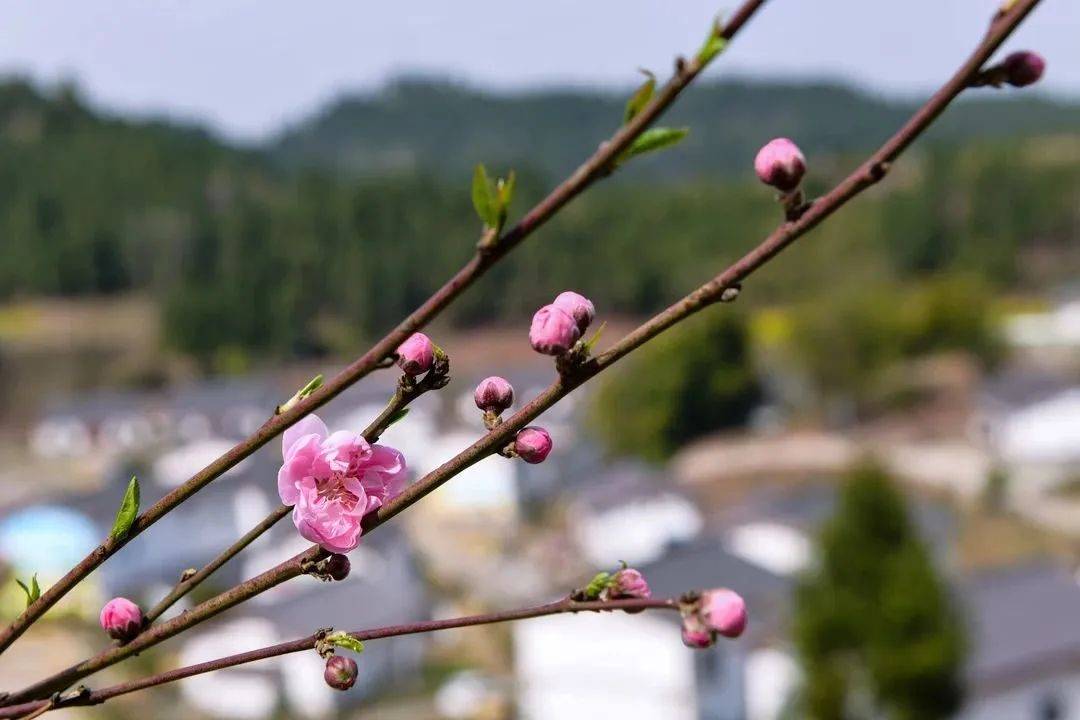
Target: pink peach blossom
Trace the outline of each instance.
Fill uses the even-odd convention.
[[[302,536],[330,552],[343,553],[350,551],[358,545],[362,529],[361,522],[365,514],[378,508],[401,491],[406,478],[405,460],[401,453],[390,447],[370,444],[360,435],[346,431],[329,432],[321,419],[314,415],[309,415],[284,432],[282,445],[284,461],[278,475],[278,489],[282,502],[293,507],[293,521]]]

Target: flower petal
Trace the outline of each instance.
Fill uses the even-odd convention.
[[[321,442],[329,433],[325,424],[316,414],[309,414],[295,424],[284,431],[282,442],[283,459],[288,459],[293,445],[301,438],[308,435],[317,435]]]

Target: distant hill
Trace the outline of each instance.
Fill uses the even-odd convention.
[[[33,297],[92,297],[136,293],[160,307],[162,341],[214,368],[235,371],[264,358],[338,351],[347,354],[420,303],[473,252],[479,227],[469,199],[469,167],[479,159],[498,171],[511,164],[521,171],[511,215],[522,212],[609,133],[621,114],[621,98],[576,92],[500,97],[441,83],[401,83],[373,98],[343,102],[277,143],[261,149],[232,148],[196,126],[124,119],[91,109],[69,88],[42,89],[18,80],[0,84],[0,302]],[[776,225],[779,215],[773,196],[748,170],[761,139],[783,133],[796,137],[812,157],[807,192],[818,193],[852,163],[827,158],[873,145],[900,123],[908,108],[838,87],[728,84],[692,89],[670,121],[695,127],[686,147],[634,163],[577,200],[454,305],[444,320],[462,325],[520,321],[559,290],[580,287],[610,314],[644,315],[671,301],[743,252]],[[824,225],[796,251],[799,261],[777,263],[755,279],[739,305],[779,303],[837,292],[853,283],[903,282],[953,271],[980,277],[997,290],[1042,289],[1075,276],[1080,260],[1078,204],[1080,186],[1080,108],[1027,100],[968,104],[943,117],[937,145],[922,143],[882,187]]]
[[[625,95],[584,90],[552,90],[513,94],[495,94],[444,81],[405,78],[376,93],[341,98],[281,136],[267,151],[286,166],[331,168],[354,176],[389,172],[422,172],[461,179],[478,160],[496,168],[527,168],[549,177],[565,174],[613,130],[620,118]],[[693,131],[681,150],[648,165],[648,177],[714,177],[746,172],[755,150],[773,136],[791,136],[811,155],[862,152],[876,146],[913,112],[914,103],[888,100],[839,84],[730,81],[692,86],[664,120],[664,124],[690,126]],[[1007,136],[1012,138],[1080,130],[1080,105],[982,90],[977,98],[960,102],[935,128],[930,137],[944,143]]]

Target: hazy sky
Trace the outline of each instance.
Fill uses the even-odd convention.
[[[316,0],[111,0],[102,3],[64,0],[0,1],[3,14],[0,71],[27,73],[38,79],[75,78],[92,100],[107,107],[142,113],[164,113],[202,120],[234,138],[259,139],[302,117],[342,90],[370,89],[405,71],[423,71],[453,76],[482,86],[515,88],[562,83],[624,85],[634,82],[639,65],[666,72],[674,55],[694,51],[715,11],[736,6],[732,0],[586,0]],[[882,92],[910,94],[936,86],[974,46],[999,0],[771,0],[710,72],[714,78],[733,73],[775,76],[813,75],[845,78]],[[1046,0],[1007,47],[1039,49],[1049,60],[1044,89],[1080,98],[1080,1]]]

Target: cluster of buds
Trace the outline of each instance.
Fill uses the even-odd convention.
[[[477,407],[483,411],[485,426],[492,429],[502,423],[500,415],[512,405],[514,397],[513,387],[506,379],[498,376],[492,376],[480,381],[474,392],[474,400]],[[538,464],[544,461],[553,447],[553,440],[546,429],[536,426],[530,426],[518,431],[512,443],[501,453],[509,457],[518,457],[530,464]]]
[[[126,642],[135,637],[142,629],[144,622],[142,611],[137,604],[123,597],[117,597],[107,602],[100,611],[99,621],[102,628],[113,639]]]
[[[530,326],[529,337],[531,345],[537,352],[558,357],[566,354],[575,346],[595,317],[595,308],[592,302],[583,296],[573,291],[565,291],[557,296],[552,303],[541,308],[535,313]]]
[[[745,602],[741,596],[729,589],[721,588],[706,591],[690,596],[681,608],[682,618],[682,641],[688,647],[698,649],[711,647],[719,636],[730,638],[737,638],[745,631],[748,621],[748,616]]]

